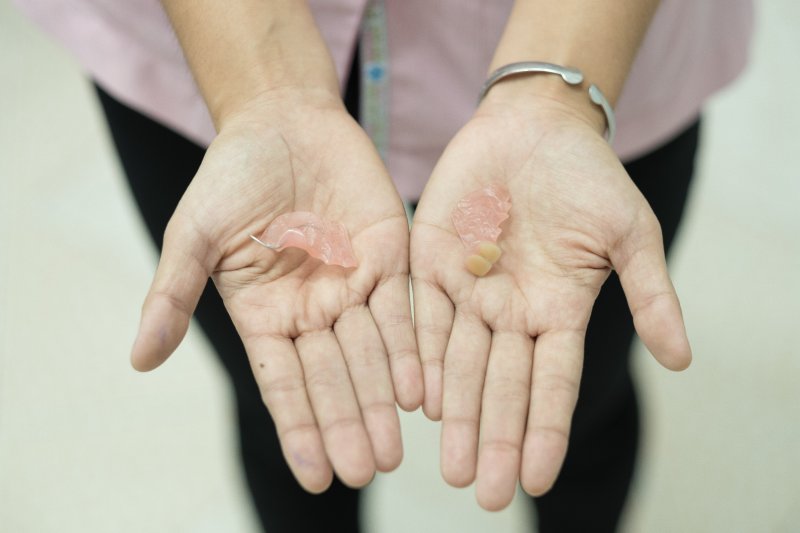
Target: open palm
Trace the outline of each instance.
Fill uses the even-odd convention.
[[[422,401],[421,377],[411,320],[408,292],[408,228],[403,206],[373,146],[339,102],[312,95],[270,94],[224,125],[168,225],[158,270],[143,308],[140,332],[131,355],[134,366],[147,371],[164,361],[181,341],[206,280],[211,276],[244,343],[257,382],[276,425],[287,462],[301,484],[312,493],[326,489],[334,472],[351,487],[368,484],[376,469],[386,471],[395,468],[403,457],[395,400],[406,409],[415,409]],[[358,263],[356,269],[328,266],[296,249],[274,252],[256,244],[248,236],[260,234],[275,217],[289,211],[309,211],[347,226]]]
[[[422,196],[412,229],[411,258],[416,330],[425,379],[424,411],[431,419],[442,419],[442,474],[451,485],[464,486],[477,479],[477,500],[488,509],[499,509],[511,502],[518,479],[529,494],[540,495],[552,485],[565,455],[571,418],[579,387],[585,333],[594,300],[612,267],[618,271],[639,333],[652,353],[667,367],[677,369],[688,365],[690,354],[677,298],[667,275],[659,225],[652,212],[605,141],[582,120],[549,104],[534,111],[484,103],[476,116],[455,137],[440,160]],[[504,253],[486,277],[474,277],[464,266],[465,251],[449,217],[459,199],[490,182],[502,183],[510,190],[512,206],[498,243]]]

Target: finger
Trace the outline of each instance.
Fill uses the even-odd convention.
[[[572,416],[578,395],[583,358],[584,331],[551,331],[537,337],[534,349],[530,407],[523,447],[522,467],[520,477],[524,490],[534,496],[542,495],[550,489],[558,474],[566,454]]]
[[[395,469],[400,463],[403,453],[400,432],[400,425],[386,351],[381,337],[369,311],[365,306],[359,306],[349,310],[336,321],[334,330],[342,350],[367,432],[369,436],[378,470],[385,472]]]
[[[192,315],[210,275],[219,259],[206,239],[190,224],[175,215],[171,220],[165,233],[162,253],[153,282],[143,305],[139,329],[131,354],[131,362],[134,368],[140,371],[149,371],[159,366],[170,356],[184,338]]]
[[[327,329],[303,334],[295,340],[295,346],[300,357],[305,377],[307,393],[331,464],[342,482],[351,487],[365,486],[375,474],[375,463],[373,453],[342,353],[333,331]]]
[[[440,420],[442,416],[442,376],[444,356],[453,326],[454,310],[452,302],[443,290],[427,281],[417,277],[413,281],[414,318],[416,335],[424,378],[424,390],[423,411],[430,420]]]
[[[286,461],[297,480],[310,493],[320,493],[330,486],[333,474],[331,465],[327,457],[320,432],[307,395],[302,366],[292,341],[287,338],[260,336],[256,338],[244,338],[245,346],[264,402],[272,416]]]
[[[388,354],[396,401],[405,411],[412,411],[418,408],[422,402],[423,394],[422,370],[412,323],[409,293],[409,281],[407,272],[390,277],[376,287],[369,299],[369,307]]]
[[[660,227],[654,216],[648,222],[637,225],[637,231],[623,241],[610,253],[610,258],[617,271],[633,317],[635,328],[643,342],[659,363],[671,370],[682,370],[689,366],[692,356],[679,301],[668,274]]]
[[[461,314],[457,310],[450,339],[446,352],[444,362],[442,417],[441,464],[443,478],[450,484],[457,487],[467,486],[474,480],[476,467],[479,424],[481,409],[481,399],[491,338],[491,334],[488,328],[477,316]]]
[[[491,347],[483,393],[480,430],[480,448],[478,461],[476,494],[478,502],[483,508],[493,511],[505,508],[513,499],[520,473],[522,444],[526,426],[530,399],[533,352],[533,340],[526,334],[495,331],[492,336]]]

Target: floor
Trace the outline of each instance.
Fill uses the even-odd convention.
[[[196,328],[168,364],[154,374],[136,374],[126,360],[155,259],[129,199],[92,94],[73,61],[0,0],[0,445],[0,532],[93,532],[253,533],[256,526],[233,452],[231,398],[219,368]],[[639,347],[635,358],[647,423],[642,461],[624,528],[628,532],[788,532],[800,529],[800,265],[800,101],[796,53],[800,50],[800,4],[792,0],[760,2],[752,65],[744,77],[709,104],[698,184],[671,264],[694,346],[695,362],[689,371],[675,375],[663,370]],[[522,497],[503,513],[485,513],[475,504],[473,490],[448,488],[438,475],[438,427],[417,413],[402,417],[407,456],[397,473],[377,478],[367,494],[366,531],[385,533],[416,531],[473,533],[530,531]]]

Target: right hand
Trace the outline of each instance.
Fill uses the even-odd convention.
[[[180,344],[207,279],[211,276],[243,341],[261,394],[274,420],[286,460],[301,485],[310,492],[321,492],[329,486],[334,471],[346,485],[358,487],[370,482],[375,472],[395,469],[403,455],[395,400],[406,410],[416,409],[422,402],[422,377],[411,319],[408,286],[408,227],[403,205],[379,157],[369,139],[345,111],[338,96],[323,90],[277,89],[263,94],[226,120],[167,226],[161,260],[143,307],[139,333],[132,352],[133,367],[148,371],[160,365]],[[339,221],[347,227],[359,265],[353,269],[328,266],[296,249],[277,253],[253,243],[249,235],[259,235],[276,216],[291,211],[310,211],[325,219]]]

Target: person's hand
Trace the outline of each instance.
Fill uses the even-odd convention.
[[[425,378],[424,412],[433,420],[442,419],[441,464],[443,478],[453,486],[465,486],[477,479],[477,499],[486,510],[503,509],[512,499],[518,479],[529,494],[541,495],[552,486],[565,456],[572,415],[579,390],[585,332],[594,301],[612,268],[619,274],[640,338],[660,363],[673,370],[684,369],[692,359],[678,300],[667,273],[660,227],[653,212],[597,129],[565,105],[546,98],[520,106],[489,95],[473,118],[455,137],[442,156],[422,196],[412,227],[411,262],[416,332]],[[485,277],[477,278],[464,268],[465,251],[449,217],[459,199],[490,182],[502,183],[510,190],[512,206],[498,243],[504,254]]]
[[[408,285],[408,226],[404,208],[373,145],[337,99],[324,91],[279,89],[263,95],[240,112],[226,120],[169,223],[157,272],[143,307],[139,334],[132,351],[132,364],[139,370],[151,370],[163,362],[181,342],[206,281],[211,276],[243,341],[261,394],[276,424],[286,460],[302,487],[318,493],[329,486],[334,471],[346,485],[357,487],[368,483],[376,471],[392,471],[401,461],[402,449],[395,399],[405,409],[415,409],[422,401],[422,379],[411,319]],[[352,269],[326,265],[294,248],[278,253],[252,242],[276,216],[291,211],[310,211],[325,219],[341,222],[348,228],[359,267]]]

